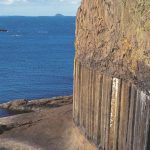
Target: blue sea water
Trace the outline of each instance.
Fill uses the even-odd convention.
[[[73,67],[74,49],[75,17],[0,17],[0,28],[4,28],[8,30],[8,32],[0,32],[0,103],[5,102],[9,100],[16,99],[28,99],[45,98],[55,96],[64,95],[68,95],[72,94],[73,76]]]

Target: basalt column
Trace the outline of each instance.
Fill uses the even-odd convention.
[[[150,140],[150,17],[150,1],[148,0],[99,0],[83,0],[77,14],[76,45],[76,53],[74,67],[74,97],[73,116],[74,122],[80,132],[89,142],[95,146],[95,149],[104,150],[149,150]],[[85,150],[91,150],[88,146],[84,146]],[[79,150],[83,148],[79,147]]]

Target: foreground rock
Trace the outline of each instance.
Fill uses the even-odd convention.
[[[68,146],[67,140],[68,141],[71,134],[71,131],[73,127],[72,116],[72,96],[67,96],[65,97],[56,97],[56,98],[31,101],[22,100],[18,100],[14,102],[11,102],[4,104],[1,105],[1,108],[17,109],[31,107],[34,112],[27,113],[9,117],[1,118],[0,119],[0,149],[14,150],[18,149],[25,150],[43,149],[48,150],[66,150]],[[49,109],[52,108],[54,109]]]
[[[66,150],[67,148],[66,142],[68,141],[66,136],[69,136],[70,129],[71,129],[73,125],[72,122],[72,105],[67,105],[59,108],[57,108],[46,110],[42,110],[39,112],[33,112],[5,118],[1,119],[0,120],[1,128],[4,130],[1,132],[0,139],[0,149],[4,148],[12,150],[18,149],[33,150],[31,149],[52,150]]]
[[[38,100],[33,101],[19,100],[14,101],[16,102],[11,102],[1,105],[1,107],[10,108],[16,109],[25,105],[33,104],[32,112],[21,114],[15,116],[0,118],[0,150],[76,150],[83,149],[87,150],[86,147],[90,147],[90,150],[94,150],[96,148],[91,144],[89,143],[81,132],[75,126],[72,119],[72,96],[68,96],[64,97],[58,97],[50,99]],[[9,107],[10,105],[11,103],[11,107]]]

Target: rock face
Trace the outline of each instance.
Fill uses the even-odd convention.
[[[77,15],[76,44],[76,50],[74,76],[74,100],[73,117],[75,123],[87,140],[101,150],[149,150],[150,138],[150,68],[150,0],[131,0],[133,1],[125,0],[82,0],[81,6],[78,11]],[[85,150],[90,150],[89,146],[85,146]]]
[[[149,76],[150,70],[150,11],[150,0],[144,0],[143,1],[137,0],[132,0],[132,2],[129,0],[93,0],[91,3],[91,0],[83,0],[78,12],[77,17],[76,43],[76,60],[79,60],[83,64],[88,67],[109,75],[125,79],[132,80],[138,83],[143,84],[144,87],[147,86],[150,88],[150,80]]]
[[[131,82],[116,78],[102,74],[97,71],[87,68],[79,63],[76,62],[75,78],[74,83],[75,83],[74,92],[74,116],[73,116],[75,124],[79,127],[87,139],[94,144],[101,150],[148,150],[147,147],[148,135],[150,135],[149,129],[150,121],[149,123],[150,107],[150,97],[145,93],[139,89]],[[87,146],[86,150],[90,150]]]

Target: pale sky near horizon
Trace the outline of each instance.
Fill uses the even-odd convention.
[[[58,13],[60,13],[67,16],[75,16],[78,8],[80,6],[81,0],[0,0],[0,16],[52,16]]]

